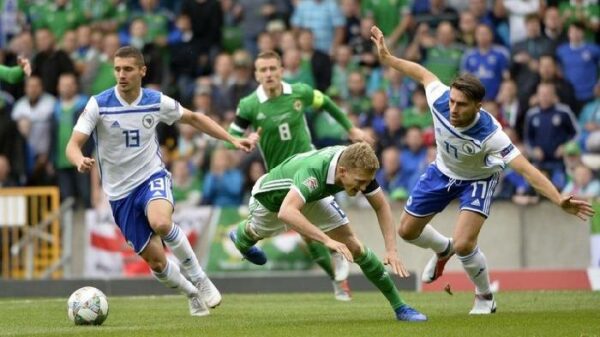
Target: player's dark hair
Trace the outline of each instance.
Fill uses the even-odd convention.
[[[470,74],[462,74],[454,79],[450,86],[450,87],[460,91],[470,100],[478,103],[481,102],[485,95],[485,88],[482,84],[479,79],[474,76]]]
[[[145,66],[145,63],[143,55],[139,50],[133,47],[129,46],[125,46],[118,49],[115,54],[115,59],[116,57],[123,58],[133,58],[137,61],[136,62],[140,67]]]

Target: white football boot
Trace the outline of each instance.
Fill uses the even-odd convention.
[[[217,307],[221,303],[222,297],[219,291],[209,278],[207,276],[195,283],[195,285],[198,290],[199,297],[205,302],[208,307],[213,308]]]

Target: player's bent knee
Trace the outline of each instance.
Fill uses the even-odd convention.
[[[405,222],[401,222],[397,232],[400,237],[405,240],[412,240],[417,238],[420,234],[420,232],[418,232],[413,228]]]
[[[456,254],[460,256],[465,256],[471,253],[475,248],[478,242],[474,241],[455,239],[453,243],[453,247]]]
[[[148,265],[153,271],[158,272],[163,272],[166,267],[166,259],[154,258],[147,258],[145,259]]]
[[[161,218],[149,219],[150,226],[154,231],[154,232],[161,236],[163,236],[167,235],[171,231],[173,223],[172,223],[171,219],[164,217],[159,217]]]

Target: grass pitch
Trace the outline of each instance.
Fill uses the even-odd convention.
[[[36,299],[0,299],[0,336],[190,336],[230,337],[235,336],[277,336],[292,337],[303,336],[368,337],[391,336],[480,336],[484,337],[501,336],[553,336],[600,337],[600,292],[506,292],[497,295],[498,311],[495,315],[476,317],[467,315],[474,297],[471,293],[457,293],[452,296],[442,293],[402,293],[407,302],[428,315],[430,321],[423,323],[408,323],[396,321],[383,296],[373,292],[355,293],[353,301],[348,303],[336,302],[330,293],[290,294],[266,294],[254,295],[224,294],[223,303],[206,317],[192,317],[188,315],[187,300],[182,296],[133,297],[109,297],[109,316],[102,326],[75,326],[68,320],[66,312],[66,298]]]

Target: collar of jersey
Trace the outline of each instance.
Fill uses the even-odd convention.
[[[260,103],[263,103],[268,100],[268,97],[262,85],[260,85],[257,89],[257,95]],[[281,84],[282,82],[283,91],[282,89],[283,94],[290,94],[292,93],[292,89],[291,85],[287,83],[282,81]]]
[[[330,185],[334,185],[335,183],[335,174],[337,166],[338,161],[341,154],[345,148],[342,148],[333,156],[331,162],[330,162],[328,170],[326,183]]]
[[[121,97],[117,88],[117,86],[115,86],[114,89],[116,98],[117,98],[120,103],[124,106],[137,106],[141,100],[143,95],[143,88],[140,88],[139,96],[130,104],[131,103],[128,103]]]

